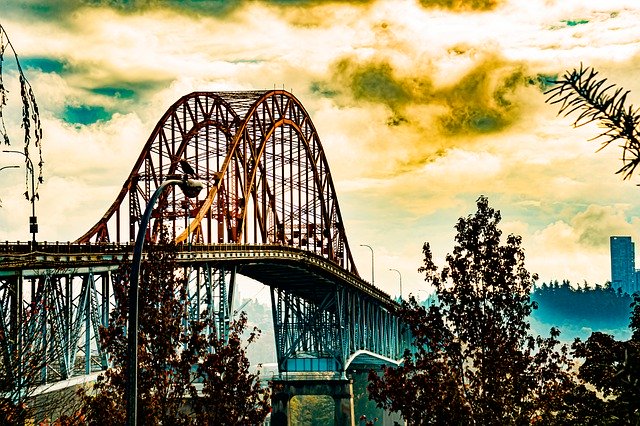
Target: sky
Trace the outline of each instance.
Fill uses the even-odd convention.
[[[545,103],[550,80],[582,65],[596,68],[602,76],[630,91],[629,102],[640,104],[640,4],[635,0],[402,0],[320,1],[304,0],[256,1],[0,0],[0,24],[5,28],[36,97],[42,121],[44,169],[36,205],[39,227],[38,240],[73,241],[95,224],[115,198],[157,121],[178,98],[193,91],[287,89],[302,102],[316,127],[327,156],[354,259],[363,278],[371,280],[371,251],[363,243],[374,249],[375,284],[391,294],[399,293],[399,269],[405,297],[410,291],[423,298],[430,291],[419,272],[423,242],[430,242],[438,266],[453,248],[456,220],[474,213],[478,196],[485,195],[502,216],[501,230],[522,236],[527,268],[545,282],[568,279],[574,283],[602,284],[610,279],[609,235],[629,235],[640,243],[637,177],[625,180],[615,173],[621,166],[619,146],[600,149],[596,124],[573,128],[573,117],[558,116],[557,107]],[[22,158],[17,154],[0,153],[0,166],[21,165],[22,169],[0,170],[0,241],[29,240],[30,203],[24,199],[25,177]],[[4,117],[13,149],[21,149],[19,94],[15,65],[5,51],[3,78],[9,92]]]

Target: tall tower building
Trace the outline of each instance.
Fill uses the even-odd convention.
[[[634,244],[629,236],[610,236],[610,243],[611,265],[611,282],[612,288],[616,289],[621,288],[624,293],[633,294],[637,289],[636,283],[635,258],[635,251]]]

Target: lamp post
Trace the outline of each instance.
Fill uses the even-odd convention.
[[[35,236],[38,231],[37,217],[35,211],[35,179],[34,175],[35,173],[32,162],[28,155],[24,152],[15,150],[3,150],[3,152],[10,153],[17,153],[22,155],[25,157],[27,170],[31,175],[31,194],[30,199],[32,207],[32,214],[29,221],[30,225],[30,231],[32,235],[32,249],[36,250],[35,249],[36,243],[36,238]]]
[[[127,357],[128,361],[127,372],[127,380],[125,390],[125,396],[127,412],[127,425],[132,426],[137,424],[137,407],[138,333],[138,312],[139,290],[139,279],[142,253],[146,231],[154,205],[166,187],[177,185],[181,188],[186,197],[195,198],[204,186],[202,182],[185,178],[182,179],[168,178],[154,192],[147,205],[139,226],[133,254],[130,280],[129,299],[129,321],[127,333]]]
[[[372,285],[374,285],[375,284],[374,279],[374,252],[373,248],[369,245],[364,244],[360,244],[360,246],[368,247],[371,251],[371,269],[372,281]]]
[[[400,271],[396,269],[389,269],[390,271],[394,271],[398,273],[399,278],[399,282],[400,298],[402,301],[402,276]]]

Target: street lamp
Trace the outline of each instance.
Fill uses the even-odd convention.
[[[129,299],[129,320],[127,342],[128,365],[127,370],[127,381],[125,389],[125,396],[127,407],[127,425],[132,426],[137,424],[137,404],[138,330],[139,279],[142,253],[146,231],[154,205],[166,187],[176,185],[180,187],[187,198],[195,198],[204,187],[204,183],[199,181],[185,178],[179,179],[171,177],[164,181],[154,192],[147,205],[139,226],[133,254],[130,280]]]
[[[32,207],[32,215],[29,220],[30,226],[30,231],[32,235],[32,249],[35,249],[36,243],[36,238],[35,236],[38,230],[37,218],[35,212],[35,179],[34,175],[35,173],[32,162],[28,155],[24,152],[15,150],[3,150],[3,152],[10,153],[17,153],[22,155],[25,157],[27,170],[31,175],[31,195],[30,199]]]
[[[372,247],[368,245],[364,244],[360,244],[360,246],[368,247],[371,251],[371,269],[372,281],[372,285],[374,285],[374,252]]]
[[[396,269],[389,269],[390,271],[394,271],[398,273],[399,278],[399,282],[400,298],[402,301],[402,276],[400,271]]]

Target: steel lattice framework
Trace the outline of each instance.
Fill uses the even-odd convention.
[[[172,105],[156,126],[118,196],[101,220],[76,242],[134,241],[141,212],[150,196],[166,177],[181,174],[178,161],[184,158],[193,168],[197,176],[207,183],[207,197],[193,200],[186,199],[179,191],[168,191],[158,204],[155,215],[157,219],[149,240],[156,240],[159,223],[168,226],[177,242],[187,239],[200,243],[281,243],[321,254],[353,273],[357,274],[346,236],[329,168],[316,130],[302,104],[286,90],[248,92],[196,92],[185,96]],[[185,225],[187,217],[191,218],[189,226]]]
[[[107,324],[109,314],[118,303],[112,287],[120,280],[118,265],[130,258],[142,214],[153,193],[165,179],[188,173],[205,182],[206,188],[198,198],[188,199],[178,190],[167,189],[157,203],[146,238],[150,244],[156,242],[162,225],[182,247],[178,262],[189,282],[188,316],[195,319],[204,311],[214,314],[219,333],[225,333],[233,311],[233,295],[238,273],[270,286],[279,372],[319,372],[343,374],[350,364],[388,362],[398,359],[406,346],[406,334],[394,312],[396,305],[387,294],[359,278],[349,247],[331,175],[317,132],[302,104],[286,90],[243,92],[197,92],[186,95],[173,104],[156,125],[115,201],[99,221],[74,243],[50,245],[41,242],[36,253],[24,245],[0,245],[0,353],[3,365],[15,371],[18,393],[22,365],[28,351],[39,351],[47,360],[38,364],[44,381],[64,379],[106,368],[110,359],[99,349],[98,326]],[[184,160],[192,167],[185,173]]]

